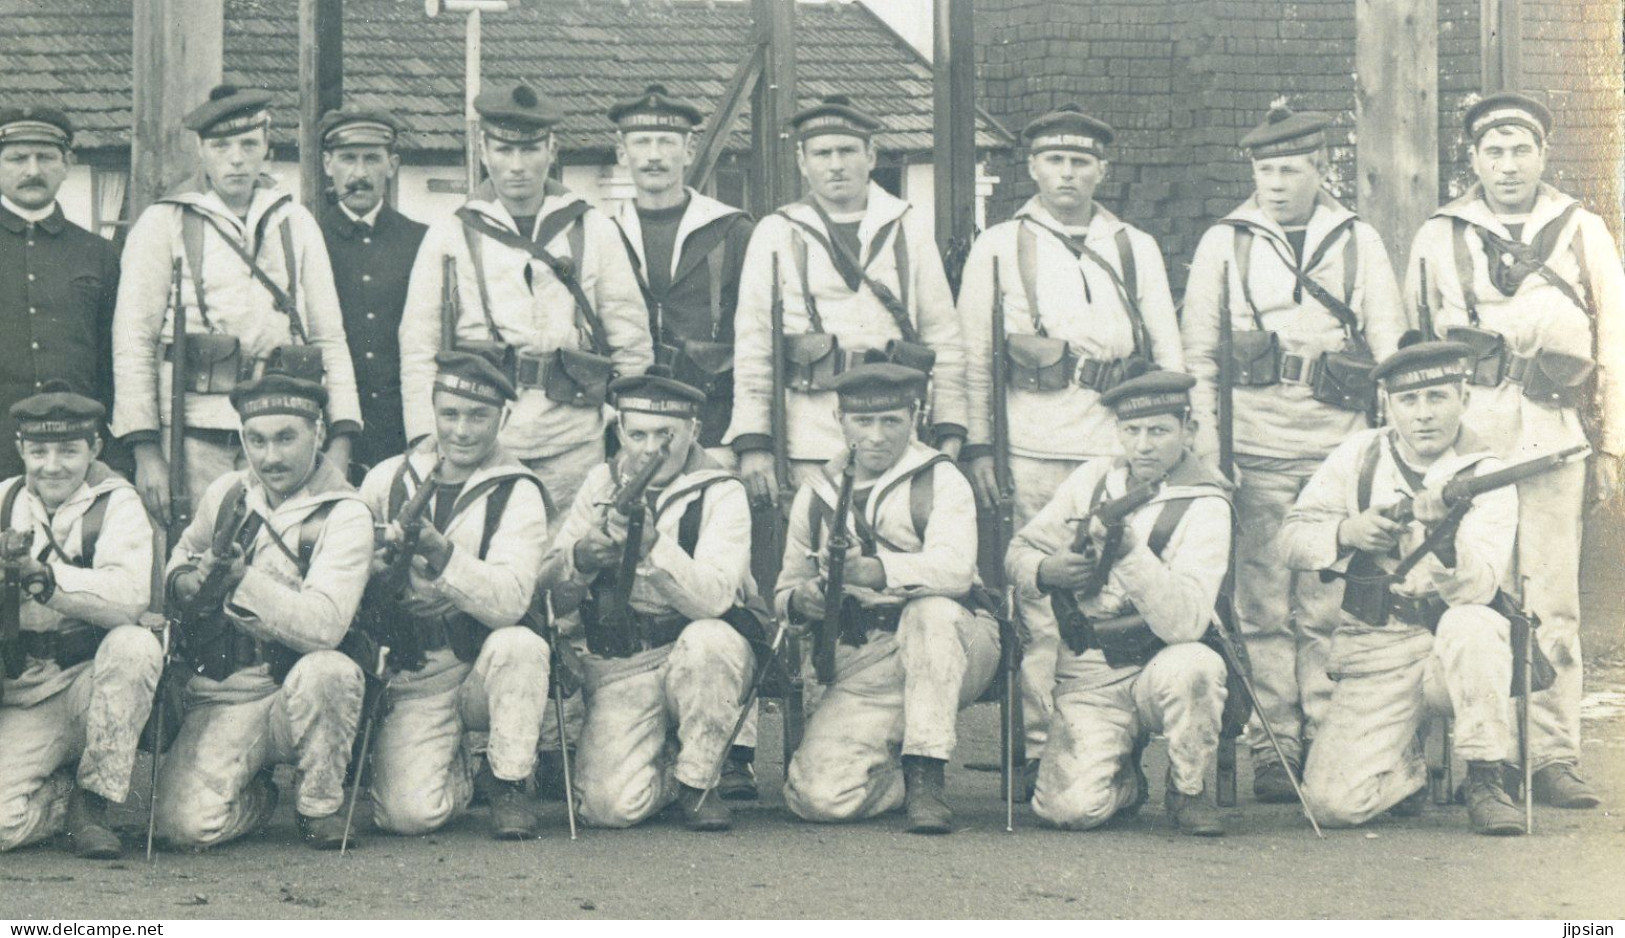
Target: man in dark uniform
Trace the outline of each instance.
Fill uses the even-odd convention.
[[[74,391],[111,406],[110,330],[118,283],[118,257],[109,242],[66,220],[55,198],[72,164],[72,126],[66,115],[52,107],[25,106],[0,108],[0,347],[7,351],[0,359],[0,439],[11,439],[16,429],[8,412],[11,405],[38,392],[49,378],[65,380]],[[0,479],[22,474],[24,467],[13,447],[0,447]]]
[[[324,171],[332,179],[334,202],[321,214],[320,225],[331,261],[341,309],[352,355],[365,430],[356,441],[352,460],[368,468],[406,448],[401,410],[399,348],[397,335],[412,266],[427,227],[401,214],[385,202],[400,165],[396,145],[402,126],[390,112],[348,107],[326,113],[320,126]]]
[[[607,115],[617,125],[616,148],[618,160],[629,171],[636,190],[635,200],[623,204],[616,217],[648,306],[658,361],[671,367],[675,378],[706,392],[709,399],[702,409],[699,442],[728,467],[734,463],[732,451],[718,446],[732,413],[732,338],[740,272],[753,227],[748,215],[683,184],[695,153],[696,134],[704,115],[692,103],[670,96],[662,85],[649,85],[640,96],[616,102]]]

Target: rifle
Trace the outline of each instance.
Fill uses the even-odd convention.
[[[1051,603],[1062,637],[1079,636],[1084,640],[1077,644],[1067,643],[1078,652],[1094,644],[1089,617],[1080,610],[1079,601],[1096,595],[1104,588],[1123,538],[1128,517],[1155,497],[1161,489],[1163,480],[1159,478],[1131,488],[1121,496],[1101,503],[1079,520],[1071,552],[1095,557],[1097,562],[1088,580],[1077,591],[1057,590],[1051,594]],[[1098,518],[1106,526],[1107,531],[1102,546],[1097,550],[1089,533],[1091,521]]]
[[[600,571],[581,605],[581,614],[591,652],[608,657],[626,657],[639,651],[636,614],[630,606],[630,597],[639,561],[647,509],[643,495],[666,460],[669,444],[663,444],[657,452],[649,456],[634,477],[622,484],[610,506],[612,511],[626,517],[626,535],[621,557],[616,567]]]
[[[379,644],[391,648],[391,662],[397,671],[417,670],[423,666],[425,653],[420,636],[415,634],[408,618],[400,613],[398,603],[408,590],[412,562],[425,520],[427,509],[436,489],[441,466],[438,460],[393,519],[403,530],[400,541],[386,549],[387,567],[369,582],[362,599],[361,630]]]
[[[1418,324],[1424,340],[1432,341],[1435,337],[1433,326],[1433,319],[1427,261],[1419,258],[1419,291],[1417,304]]]
[[[1017,767],[1026,765],[1021,691],[1022,635],[1018,593],[1005,574],[1002,556],[1015,536],[1015,488],[1010,465],[1009,440],[1007,339],[999,260],[994,257],[992,274],[992,358],[991,362],[992,400],[992,436],[995,479],[998,491],[995,503],[994,538],[988,566],[991,583],[1004,586],[1006,614],[1001,632],[1001,667],[1005,683],[1001,706],[1002,781],[1004,789],[1007,831],[1013,831],[1014,811],[1018,782]]]
[[[1229,263],[1224,263],[1221,268],[1219,299],[1217,424],[1219,469],[1221,477],[1235,485],[1233,424],[1234,361],[1231,347],[1233,343],[1233,326],[1230,309]],[[1225,808],[1237,804],[1237,772],[1236,739],[1243,727],[1221,728],[1216,764],[1216,804]],[[1236,541],[1235,527],[1232,523],[1229,548],[1229,562],[1221,586],[1221,602],[1228,608],[1232,606],[1236,588],[1235,575]],[[1238,635],[1234,651],[1245,648]],[[1283,757],[1282,764],[1290,770],[1290,765]],[[1283,752],[1277,744],[1277,752]]]
[[[198,591],[190,601],[182,603],[170,596],[177,606],[170,617],[179,630],[179,636],[192,668],[200,672],[204,666],[200,656],[215,645],[228,626],[220,613],[231,586],[227,581],[233,560],[243,552],[237,541],[240,530],[247,519],[248,510],[245,499],[238,499],[234,503],[225,522],[217,525],[217,532],[211,545],[213,563]]]
[[[171,641],[171,621],[161,613],[147,612],[139,615],[138,624],[154,632],[160,642],[161,654],[161,668],[153,699],[154,714],[152,720],[152,732],[149,801],[146,838],[146,860],[153,863],[156,822],[156,808],[159,786],[160,751],[164,743],[163,717],[165,708],[165,685],[169,675]]]
[[[856,449],[850,449],[842,470],[841,485],[826,544],[828,555],[823,615],[815,630],[814,637],[813,662],[816,678],[820,684],[829,685],[835,682],[837,644],[842,628],[845,603],[844,588],[846,555],[853,542],[847,532],[855,482]]]
[[[1589,445],[1579,444],[1560,451],[1531,459],[1483,475],[1459,476],[1445,484],[1441,496],[1448,510],[1444,518],[1430,527],[1422,543],[1404,558],[1391,573],[1383,573],[1372,554],[1361,551],[1354,553],[1347,574],[1325,569],[1319,574],[1323,583],[1339,578],[1363,585],[1378,583],[1394,584],[1403,581],[1410,571],[1429,554],[1437,554],[1445,566],[1455,566],[1454,538],[1456,531],[1477,496],[1557,469],[1578,455],[1589,452]],[[1378,512],[1391,520],[1405,525],[1415,520],[1413,497],[1406,497]],[[1386,621],[1386,608],[1381,618]]]
[[[702,807],[713,790],[719,785],[733,745],[748,719],[754,705],[775,663],[780,657],[787,646],[788,630],[781,625],[777,632],[766,656],[758,664],[752,681],[738,702],[741,709],[720,751],[717,763],[709,776],[712,780],[711,784],[702,794],[696,805],[696,812]]]
[[[460,314],[457,271],[455,258],[449,254],[442,257],[441,337],[441,351],[450,351],[456,349],[456,330]]]
[[[539,590],[533,597],[532,604],[520,622],[548,642],[550,660],[549,681],[558,735],[570,837],[572,841],[578,840],[577,815],[573,787],[573,777],[564,712],[565,697],[579,690],[583,669],[573,647],[559,633],[552,605],[551,592]],[[567,691],[566,683],[572,685]]]
[[[15,681],[26,668],[26,657],[18,646],[21,632],[21,606],[23,599],[23,586],[21,574],[21,565],[30,553],[33,536],[33,529],[23,530],[7,530],[0,534],[0,564],[3,568],[3,578],[0,582],[0,656],[4,661],[4,676]]]
[[[168,481],[170,507],[169,544],[177,544],[191,517],[190,496],[187,489],[184,439],[186,430],[187,350],[189,342],[187,331],[187,314],[181,293],[183,277],[181,258],[175,258],[172,263],[171,293],[172,303],[170,434],[169,438]]]
[[[771,375],[770,414],[770,431],[777,499],[773,504],[752,504],[752,544],[757,545],[752,557],[752,574],[761,594],[771,596],[781,567],[785,546],[787,507],[792,481],[787,445],[786,381],[784,371],[784,305],[778,253],[772,254],[772,278],[770,312],[770,369]]]
[[[366,780],[365,776],[375,725],[382,715],[387,681],[387,673],[390,650],[387,645],[378,645],[372,670],[366,677],[377,682],[376,690],[370,697],[364,699],[366,709],[362,716],[362,737],[341,839],[340,855],[345,856],[352,829],[355,809]]]
[[[1285,756],[1283,747],[1273,729],[1257,705],[1256,686],[1252,678],[1250,660],[1238,635],[1231,634],[1235,627],[1234,609],[1227,594],[1221,597],[1221,613],[1216,627],[1210,630],[1216,639],[1227,666],[1238,677],[1275,753],[1280,760],[1299,803],[1318,838],[1324,839],[1324,835],[1303,792],[1296,772]],[[1234,777],[1234,734],[1229,738],[1231,761],[1230,794],[1232,806],[1235,798]],[[1221,785],[1225,777],[1221,768],[1219,778]],[[1221,743],[1221,756],[1224,751]]]

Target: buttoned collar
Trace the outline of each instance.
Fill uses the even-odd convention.
[[[0,196],[0,225],[16,233],[23,234],[30,222],[53,236],[61,232],[65,220],[59,204],[54,199],[46,209],[31,211],[23,208],[4,196]]]

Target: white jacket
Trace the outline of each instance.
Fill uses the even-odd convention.
[[[907,294],[909,314],[922,343],[935,350],[931,401],[933,422],[963,430],[966,424],[964,348],[958,319],[930,225],[906,203],[871,182],[866,212],[857,230],[863,258],[873,257],[866,273],[902,298],[893,246],[895,233],[879,246],[873,243],[882,228],[901,217],[897,230],[904,232],[910,284]],[[793,234],[802,230],[775,213],[757,223],[746,257],[735,320],[735,396],[733,420],[722,442],[767,449],[770,434],[771,362],[771,297],[775,260],[783,299],[785,335],[812,332],[796,264]],[[803,234],[807,247],[807,276],[825,331],[837,335],[843,351],[879,349],[902,335],[894,320],[866,284],[851,292],[821,246]],[[832,392],[787,393],[787,442],[790,459],[827,461],[845,449],[836,417],[836,395]],[[798,202],[780,210],[823,231],[823,223],[809,204]]]
[[[446,612],[464,612],[493,630],[518,624],[531,603],[546,541],[548,517],[539,486],[524,480],[535,476],[511,456],[499,450],[464,482],[455,514],[442,534],[454,545],[449,562],[437,577],[429,578],[427,564],[422,557],[414,559],[407,592],[415,599],[444,605]],[[418,491],[417,480],[427,477],[439,457],[437,453],[419,450],[383,461],[365,476],[360,494],[380,523],[393,520],[389,512],[390,490],[403,461],[410,459],[413,471],[402,476],[406,501]],[[509,497],[484,558],[479,557],[490,499],[489,491],[473,504],[463,505],[466,494],[489,480],[515,477]]]
[[[1548,266],[1596,309],[1596,322],[1538,273],[1529,274],[1511,297],[1504,296],[1491,284],[1481,238],[1470,228],[1465,239],[1480,325],[1503,335],[1511,352],[1525,357],[1543,349],[1597,359],[1601,375],[1598,393],[1603,410],[1603,451],[1616,455],[1625,454],[1625,302],[1625,277],[1614,241],[1601,217],[1581,207],[1573,214],[1559,238]],[[1440,208],[1419,230],[1411,248],[1406,290],[1412,326],[1418,324],[1420,269],[1426,263],[1434,332],[1441,337],[1449,327],[1470,325],[1455,254],[1453,219],[1460,218],[1509,238],[1509,233],[1483,200],[1481,186]],[[1507,381],[1497,388],[1473,387],[1468,417],[1479,436],[1498,456],[1521,459],[1543,448],[1557,448],[1584,441],[1576,412],[1533,403],[1522,397],[1522,387]],[[1543,185],[1520,240],[1527,243],[1576,200],[1548,185]],[[1582,279],[1579,258],[1583,252],[1586,276]]]
[[[182,219],[188,207],[203,212],[244,244],[268,278],[286,291],[289,279],[280,226],[286,221],[294,248],[298,290],[295,303],[309,342],[321,350],[329,399],[327,415],[335,429],[361,429],[361,415],[353,368],[325,242],[316,219],[266,176],[253,192],[246,222],[235,215],[212,189],[198,187],[196,180],[145,210],[130,231],[124,249],[113,331],[115,392],[110,432],[119,437],[138,433],[156,443],[160,423],[169,424],[170,368],[159,366],[173,331],[172,261],[182,260],[181,302],[186,308],[187,334],[222,333],[239,338],[243,356],[261,359],[294,340],[289,318],[277,309],[268,289],[251,275],[244,261],[206,220],[203,225],[202,275],[206,317],[199,312],[192,270],[183,245]],[[186,401],[186,425],[197,428],[237,430],[240,422],[226,394],[190,394]]]
[[[434,434],[431,394],[436,370],[433,357],[441,348],[443,258],[455,258],[459,312],[456,324],[457,341],[493,341],[483,310],[480,290],[462,221],[454,216],[431,222],[414,265],[400,328],[403,411],[408,440]],[[502,340],[524,354],[541,358],[562,347],[592,351],[591,333],[570,292],[549,267],[526,252],[479,235],[490,312]],[[614,221],[594,209],[582,216],[584,258],[573,258],[567,228],[544,247],[556,258],[574,260],[579,283],[605,329],[616,371],[623,376],[639,374],[654,360],[645,305]],[[602,435],[603,412],[551,402],[540,389],[522,389],[502,435],[503,447],[520,460],[545,459]],[[514,220],[487,181],[466,204],[497,227],[519,234]],[[561,187],[550,186],[535,223],[538,230],[547,216],[583,199]]]
[[[851,506],[854,516],[861,514],[878,541],[875,555],[884,569],[883,595],[904,600],[933,595],[965,597],[977,582],[978,537],[974,496],[967,480],[953,464],[941,461],[927,471],[934,473],[931,509],[922,540],[915,528],[911,504],[912,476],[928,461],[941,454],[916,440],[892,468],[875,481],[865,502]],[[778,612],[785,615],[794,588],[823,576],[823,559],[830,531],[823,525],[818,544],[813,544],[810,518],[813,500],[820,500],[833,512],[839,497],[838,481],[846,458],[844,454],[829,463],[798,490],[792,506],[782,569],[775,589]],[[854,545],[859,544],[856,522],[848,520],[848,532]]]
[[[1210,228],[1197,247],[1187,283],[1182,320],[1186,367],[1198,379],[1192,402],[1202,426],[1198,450],[1206,455],[1216,448],[1220,279],[1228,269],[1229,313],[1234,334],[1259,328],[1252,317],[1255,305],[1264,330],[1276,332],[1283,352],[1312,358],[1344,347],[1344,331],[1338,319],[1305,290],[1297,299],[1298,280],[1282,259],[1294,256],[1284,231],[1259,208],[1255,195],[1226,217],[1256,226],[1244,287],[1235,253],[1236,229],[1225,222]],[[1322,458],[1348,435],[1367,426],[1363,415],[1312,400],[1310,388],[1299,383],[1234,390],[1234,450],[1241,454],[1287,458]],[[1396,282],[1385,247],[1373,227],[1355,220],[1351,234],[1341,234],[1309,276],[1352,308],[1377,362],[1394,352],[1406,325]],[[1333,229],[1353,213],[1322,192],[1306,230],[1305,257],[1313,256]],[[1345,297],[1344,240],[1355,237],[1356,273],[1352,295]]]
[[[1134,343],[1130,317],[1111,275],[1089,258],[1076,258],[1056,237],[1042,229],[1065,230],[1034,196],[1009,221],[990,228],[975,240],[965,266],[957,305],[966,344],[966,389],[969,419],[967,446],[992,445],[992,349],[993,271],[997,262],[1006,335],[1037,334],[1018,264],[1018,234],[1024,225],[1034,233],[1035,288],[1042,324],[1050,337],[1067,341],[1082,357],[1109,360],[1133,354]],[[1061,391],[1038,392],[1009,388],[1007,397],[1011,453],[1032,458],[1078,460],[1118,452],[1114,415],[1099,403],[1099,393],[1073,384]],[[1153,238],[1096,205],[1083,242],[1113,265],[1120,277],[1124,266],[1117,247],[1117,232],[1126,230],[1136,269],[1137,302],[1153,347],[1146,351],[1164,370],[1184,370],[1180,333],[1161,252]]]
[[[644,521],[660,533],[648,556],[637,565],[630,603],[635,612],[655,619],[676,614],[690,620],[720,617],[733,607],[754,600],[756,589],[750,573],[751,523],[748,498],[742,483],[714,463],[696,446],[691,451],[683,471],[655,495],[654,508]],[[601,506],[613,501],[618,486],[611,463],[603,463],[589,472],[542,566],[541,586],[555,590],[555,610],[561,612],[577,605],[597,575],[575,568],[574,546],[596,524]],[[683,515],[696,499],[703,499],[698,539],[692,557],[679,545],[679,529]]]
[[[1199,641],[1214,618],[1215,605],[1230,558],[1231,509],[1225,487],[1191,454],[1187,454],[1155,497],[1127,518],[1134,547],[1114,563],[1102,592],[1081,602],[1080,609],[1092,618],[1108,618],[1122,613],[1131,604],[1157,636],[1167,643]],[[1102,477],[1107,478],[1104,501],[1120,497],[1131,488],[1127,466],[1119,459],[1102,458],[1085,462],[1058,488],[1054,497],[1012,540],[1005,566],[1012,581],[1029,601],[1046,597],[1037,580],[1039,564],[1053,554],[1072,549],[1078,521],[1092,510],[1091,500]],[[1194,498],[1159,556],[1151,551],[1147,543],[1166,502]],[[1084,657],[1104,663],[1104,654],[1093,648]]]
[[[8,530],[33,530],[32,552],[38,557],[48,543],[46,530],[66,555],[79,560],[83,554],[82,534],[84,517],[97,498],[107,495],[105,512],[95,544],[94,567],[87,568],[68,562],[53,549],[43,559],[55,578],[55,590],[44,604],[24,598],[20,611],[20,627],[26,631],[68,631],[86,625],[106,630],[133,623],[149,603],[152,575],[152,529],[135,487],[100,462],[93,463],[84,483],[51,514],[19,475],[0,484],[0,500],[20,486],[9,518],[0,519]],[[15,681],[7,681],[5,704],[22,707],[49,697],[68,685],[79,669],[60,670],[53,664],[37,663]]]

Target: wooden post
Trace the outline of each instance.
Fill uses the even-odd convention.
[[[133,5],[132,89],[133,109],[131,176],[128,192],[132,221],[150,203],[193,172],[196,156],[194,135],[180,125],[184,114],[204,101],[212,87],[219,83],[222,75],[223,5],[217,0],[144,0]]]
[[[743,113],[745,103],[754,93],[762,73],[765,57],[765,46],[752,43],[749,51],[734,72],[716,109],[696,145],[696,157],[690,166],[686,184],[705,192],[739,116]]]
[[[312,212],[319,212],[326,183],[321,160],[321,148],[318,129],[321,116],[327,111],[341,106],[343,73],[342,52],[343,17],[342,0],[299,0],[300,171],[301,201]]]
[[[973,0],[934,0],[934,50],[933,61],[935,229],[939,248],[946,257],[962,256],[974,235],[976,170],[975,145]]]
[[[1521,63],[1522,13],[1520,0],[1480,0],[1481,46],[1481,91],[1486,95],[1497,91],[1518,89],[1521,85]]]
[[[755,41],[765,46],[766,56],[764,71],[754,90],[751,109],[752,163],[751,212],[761,218],[800,195],[800,180],[793,146],[785,123],[797,108],[796,82],[795,3],[784,0],[752,0]]]
[[[1438,204],[1438,139],[1437,0],[1357,0],[1356,96],[1358,200],[1360,215],[1380,233],[1396,270],[1403,271],[1412,237]]]

